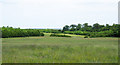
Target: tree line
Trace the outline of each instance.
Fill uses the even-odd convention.
[[[8,27],[9,26],[5,27],[3,25],[2,29],[1,33],[2,31],[2,38],[16,37],[22,37],[35,36],[43,36],[45,35],[38,30],[34,29],[22,29],[18,28]]]
[[[17,37],[22,37],[37,36],[44,36],[43,32],[44,33],[59,33],[72,34],[81,35],[85,35],[86,39],[88,37],[120,37],[120,33],[119,35],[120,31],[120,24],[115,24],[111,25],[107,24],[105,25],[101,25],[97,23],[96,23],[92,25],[88,25],[88,23],[83,23],[85,24],[76,24],[78,25],[73,24],[69,26],[70,25],[65,25],[62,30],[58,29],[60,30],[54,29],[24,29],[9,27],[10,26],[4,27],[4,25],[1,29],[0,27],[0,32],[1,32],[2,32],[2,34],[1,36],[1,33],[0,34],[0,38],[2,36],[2,37],[2,38]]]
[[[107,24],[105,25],[101,25],[97,23],[96,23],[91,26],[92,25],[88,25],[88,23],[84,23],[82,26],[82,24],[78,24],[78,25],[73,24],[69,26],[70,25],[65,25],[63,28],[62,32],[66,33],[71,34],[84,35],[92,37],[120,37],[119,32],[120,34],[120,24],[115,24],[111,25]]]

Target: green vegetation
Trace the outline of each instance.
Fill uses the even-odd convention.
[[[44,34],[42,33],[39,32],[41,31],[34,29],[22,29],[18,28],[6,27],[2,27],[2,38],[16,37],[22,37],[35,36],[44,36]]]
[[[70,34],[83,35],[89,35],[90,33],[91,32],[83,31],[64,31],[65,34]]]
[[[48,33],[61,33],[61,30],[53,29],[37,29],[41,32]]]
[[[63,37],[51,37],[49,36],[53,33],[45,33],[45,36],[43,37],[28,37],[10,38],[3,38],[2,40],[3,48],[2,52],[3,50],[3,63],[90,63],[94,62],[101,63],[117,63],[118,59],[118,38],[85,38],[79,35],[68,34],[64,34],[67,35],[72,36],[71,38]],[[60,35],[62,35],[61,33]]]
[[[115,37],[120,37],[119,33],[120,31],[120,24],[114,24],[110,26],[111,25],[106,24],[106,26],[102,25],[100,25],[97,23],[92,26],[87,23],[86,23],[82,25],[81,24],[75,25],[73,25],[73,24],[69,26],[67,24],[64,28],[63,26],[63,30],[49,29],[24,29],[8,27],[4,27],[0,28],[0,32],[2,32],[2,42],[3,47],[2,51],[3,51],[2,55],[3,59],[3,63],[89,63],[93,62],[104,63],[117,63],[118,59],[118,38]],[[11,37],[16,37],[14,38],[9,38]],[[0,35],[1,37],[1,33]],[[1,30],[2,28],[2,31]]]
[[[54,37],[70,37],[72,36],[60,34],[52,34],[49,36]]]
[[[74,24],[70,25],[71,26],[65,25],[63,28],[63,32],[66,34],[71,34],[82,35],[86,35],[90,37],[120,37],[119,32],[120,34],[120,24],[116,24],[110,25],[109,24],[103,25],[98,24],[98,23],[92,25],[94,26],[88,25],[88,23],[86,23],[82,25],[81,24],[75,25]]]
[[[14,37],[20,37],[35,36],[44,36],[43,32],[44,33],[55,33],[59,34],[57,33],[61,34],[59,33],[70,34],[80,35],[84,35],[88,36],[85,38],[91,37],[89,38],[96,37],[120,37],[119,33],[120,31],[120,24],[114,24],[112,25],[106,24],[106,26],[98,24],[98,23],[92,25],[94,26],[88,25],[88,23],[86,23],[82,25],[81,24],[75,25],[73,24],[69,26],[67,25],[63,27],[63,30],[51,29],[22,29],[18,28],[6,27],[2,27],[2,34],[3,32],[2,36],[3,38]],[[63,35],[57,35],[53,34],[51,36],[63,37],[67,37],[69,36]]]

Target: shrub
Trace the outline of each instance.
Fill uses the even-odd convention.
[[[39,31],[40,30],[32,29],[22,29],[18,28],[6,27],[2,27],[2,38],[16,37],[22,37],[35,36],[44,36],[44,34]]]
[[[87,35],[83,38],[89,38],[89,36]]]
[[[54,34],[49,35],[52,37],[52,36],[55,37],[72,37],[67,35],[62,35]]]

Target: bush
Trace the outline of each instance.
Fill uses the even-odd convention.
[[[54,34],[49,35],[52,37],[52,36],[55,37],[72,37],[67,35],[62,35]]]
[[[70,34],[83,35],[89,35],[90,33],[91,32],[83,31],[67,31],[63,32],[66,34]]]
[[[2,38],[16,37],[22,37],[35,36],[44,36],[44,34],[39,31],[40,30],[32,29],[22,29],[18,28],[6,27],[2,27]]]
[[[89,38],[98,37],[113,37],[114,36],[114,32],[111,30],[109,30],[107,31],[95,32],[91,32],[89,36],[91,37]]]
[[[40,33],[40,36],[44,36],[44,34],[42,33]]]
[[[89,36],[87,35],[83,38],[89,38]]]
[[[62,33],[61,30],[53,29],[39,29],[40,32],[49,33]]]

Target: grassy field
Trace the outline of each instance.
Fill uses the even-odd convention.
[[[94,63],[92,62],[99,63],[113,63],[117,62],[118,58],[118,38],[84,38],[80,36],[74,36],[73,34],[71,38],[59,37],[49,37],[50,33],[45,33],[45,37],[30,37],[12,38],[6,38],[2,39],[3,49],[3,63]]]

